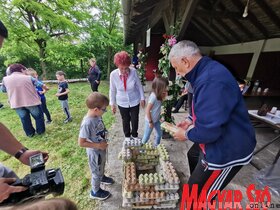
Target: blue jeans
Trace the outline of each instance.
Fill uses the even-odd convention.
[[[35,120],[36,126],[36,132],[39,134],[41,134],[45,132],[45,126],[43,114],[41,107],[41,105],[36,105],[38,106],[33,106],[27,107],[15,108],[16,112],[20,118],[23,126],[23,128],[27,136],[32,136],[35,134],[35,130],[31,122],[30,113]]]
[[[49,111],[46,104],[46,98],[44,97],[42,98],[41,99],[41,106],[42,112],[46,115],[47,119],[47,121],[52,121],[51,118]]]
[[[156,121],[158,122],[153,123],[156,133],[155,142],[154,146],[156,146],[160,144],[160,142],[162,135],[161,125],[160,121]],[[151,133],[153,129],[149,127],[149,123],[146,119],[145,121],[144,136],[143,135],[142,142],[143,144],[147,143],[148,139],[149,140]]]

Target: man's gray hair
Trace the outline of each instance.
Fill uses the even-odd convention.
[[[198,47],[194,42],[188,40],[184,40],[179,42],[172,47],[168,57],[169,60],[174,57],[177,59],[179,59],[185,57],[189,57],[195,55],[200,54],[200,51]]]

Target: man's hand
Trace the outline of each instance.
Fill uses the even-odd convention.
[[[145,106],[145,100],[141,100],[140,103],[141,106],[144,110]]]
[[[11,193],[20,192],[21,192],[27,189],[26,187],[20,186],[14,186],[8,185],[16,181],[16,179],[14,178],[0,178],[0,203],[9,197]]]
[[[62,95],[60,93],[56,93],[56,94],[54,95],[58,97]]]
[[[48,159],[48,157],[49,157],[47,152],[43,152],[38,150],[28,150],[26,151],[21,155],[19,159],[23,164],[28,165],[29,165],[29,157],[30,157],[36,154],[41,153],[42,153],[45,163]]]
[[[97,80],[95,80],[96,84],[97,84],[101,83]]]
[[[114,115],[116,112],[116,105],[111,105],[111,110]]]
[[[109,144],[105,141],[101,141],[99,144],[99,148],[98,149],[102,150],[106,150],[108,145]]]
[[[185,130],[192,124],[192,122],[185,120],[181,122],[176,125],[176,126]]]
[[[185,135],[186,131],[186,130],[182,128],[178,128],[177,130],[173,135],[174,139],[181,141],[183,141],[187,140]]]

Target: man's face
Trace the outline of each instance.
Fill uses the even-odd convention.
[[[186,58],[176,59],[178,58],[171,58],[170,62],[173,68],[175,69],[176,73],[182,76],[184,76],[189,72],[191,71],[190,67],[190,63],[188,59]]]

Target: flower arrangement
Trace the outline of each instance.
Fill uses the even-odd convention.
[[[138,63],[137,67],[140,79],[142,85],[145,86],[145,82],[146,80],[145,75],[146,71],[145,69],[147,58],[147,53],[142,53],[144,52],[140,51],[139,52],[137,55],[138,59]]]
[[[172,47],[177,43],[176,36],[174,35],[168,35],[164,34],[163,37],[165,40],[164,44],[160,47],[160,52],[163,56],[163,57],[159,59],[158,69],[159,69],[160,74],[164,77],[169,78],[170,71],[171,67],[168,57],[169,54]],[[177,80],[173,81],[169,81],[168,92],[168,96],[164,102],[163,103],[163,111],[162,116],[165,122],[174,123],[174,120],[171,114],[171,111],[174,104],[178,97],[180,90],[179,82],[180,81]]]

